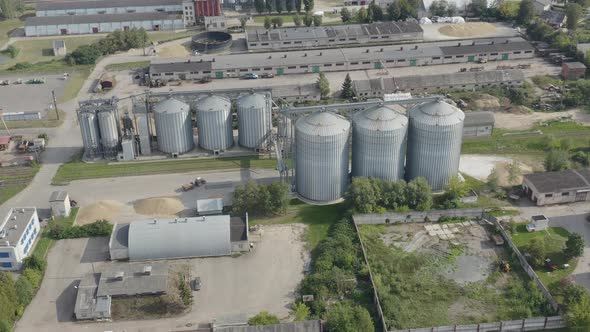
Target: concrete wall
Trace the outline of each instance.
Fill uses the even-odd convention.
[[[540,317],[517,320],[497,322],[466,325],[446,326],[397,330],[390,330],[389,332],[460,332],[486,332],[509,331],[536,331],[558,329],[566,326],[565,321],[559,316],[553,316],[551,317]]]
[[[184,23],[182,19],[171,19],[169,20],[157,20],[139,21],[117,22],[99,22],[87,24],[67,24],[53,25],[25,26],[25,32],[26,36],[39,36],[62,35],[62,29],[65,29],[67,35],[78,34],[93,34],[93,28],[98,29],[96,33],[105,33],[112,32],[116,30],[121,30],[135,28],[143,28],[146,30],[150,31],[154,30],[156,26],[159,26],[159,30],[176,30],[184,28]]]
[[[474,137],[487,136],[491,136],[493,129],[493,125],[489,125],[485,126],[470,126],[468,127],[464,126],[463,132],[463,136],[466,137]]]
[[[438,221],[439,218],[443,216],[452,217],[465,217],[478,219],[482,217],[483,212],[483,208],[470,208],[466,209],[433,210],[427,211],[412,211],[405,213],[394,213],[372,214],[362,214],[353,216],[354,223],[359,225],[366,224],[383,224],[406,223],[413,222]]]

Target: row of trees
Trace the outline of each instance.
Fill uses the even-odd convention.
[[[67,55],[65,59],[68,64],[77,65],[94,64],[98,58],[104,55],[111,54],[120,51],[126,51],[133,48],[141,48],[147,46],[149,42],[149,38],[145,29],[141,28],[140,29],[134,28],[127,31],[117,30],[109,34],[104,38],[92,44],[80,46],[70,54]]]
[[[272,13],[274,11],[280,14],[284,11],[290,13],[295,10],[297,13],[301,13],[302,9],[306,12],[310,12],[314,7],[314,0],[255,0],[254,5],[256,11],[260,14],[264,12]]]
[[[298,27],[304,25],[308,27],[315,26],[320,26],[323,20],[321,16],[317,15],[313,15],[306,13],[302,16],[298,15],[300,14],[295,14],[292,18],[294,25]],[[272,17],[266,16],[264,22],[264,27],[267,29],[273,28],[282,27],[284,22],[283,18],[279,16],[277,17]]]
[[[0,16],[6,19],[11,19],[16,18],[20,15],[25,11],[25,6],[24,1],[20,0],[0,0]]]
[[[367,8],[363,7],[356,12],[352,12],[345,7],[340,10],[342,23],[350,23],[354,22],[359,23],[369,23],[379,21],[395,21],[404,20],[408,18],[415,18],[417,15],[417,10],[421,7],[421,2],[414,0],[399,0],[393,2],[387,6],[385,13],[381,7],[376,4],[373,0]]]
[[[574,142],[569,138],[565,138],[558,140],[552,135],[545,136],[544,147],[548,151],[545,157],[544,164],[546,171],[563,171],[571,168],[586,167],[590,166],[590,154],[585,150],[579,150],[572,153]]]
[[[66,225],[55,223],[50,224],[47,231],[47,236],[55,240],[76,238],[95,237],[109,236],[112,231],[113,225],[106,220],[98,220],[92,223],[80,226]]]
[[[346,203],[351,210],[356,213],[378,213],[387,210],[399,211],[418,210],[422,211],[429,210],[432,206],[432,201],[431,188],[425,179],[420,177],[407,182],[402,180],[398,181],[386,181],[375,178],[354,177],[345,195]]]
[[[243,185],[237,186],[233,194],[232,213],[236,215],[245,215],[246,212],[251,216],[269,216],[286,213],[289,202],[289,189],[287,184],[283,182],[274,182],[268,185],[261,185],[252,180]]]

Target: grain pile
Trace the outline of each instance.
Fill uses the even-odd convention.
[[[136,213],[143,215],[154,216],[172,216],[177,215],[185,209],[184,205],[178,198],[174,197],[152,197],[154,198],[149,198],[135,201],[133,206]]]
[[[465,37],[482,36],[494,33],[496,29],[493,25],[485,22],[472,22],[474,23],[456,24],[452,24],[443,26],[439,29],[439,33],[449,36],[454,37]]]
[[[81,208],[77,216],[76,223],[80,225],[91,223],[97,220],[104,219],[109,221],[113,223],[119,215],[124,205],[116,201],[112,200],[101,200],[89,205],[82,207]]]

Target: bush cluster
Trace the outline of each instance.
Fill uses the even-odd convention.
[[[105,220],[99,220],[93,223],[80,226],[66,226],[55,223],[56,224],[50,224],[47,231],[47,236],[55,240],[90,237],[95,237],[108,236],[111,234],[113,226],[109,222]]]
[[[283,182],[277,182],[267,185],[260,185],[253,181],[249,181],[244,185],[237,186],[233,195],[232,213],[235,215],[245,215],[246,212],[251,216],[268,216],[282,214],[286,212],[289,201],[289,189],[287,184]]]
[[[71,65],[77,65],[94,64],[98,58],[104,55],[112,54],[119,51],[126,51],[133,48],[138,48],[145,47],[149,41],[149,38],[145,29],[141,28],[140,29],[135,28],[125,31],[117,30],[109,34],[104,38],[92,44],[80,46],[65,58],[66,62]]]

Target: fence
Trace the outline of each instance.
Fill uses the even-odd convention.
[[[551,317],[546,317],[532,318],[520,320],[506,321],[499,322],[464,325],[446,326],[425,328],[394,330],[389,332],[495,332],[528,331],[537,331],[561,328],[566,326],[563,320],[560,316],[553,316]]]
[[[523,269],[524,269],[531,279],[533,279],[536,284],[552,307],[555,311],[559,311],[559,305],[539,278],[536,273],[533,269],[528,263],[525,258],[513,242],[510,237],[501,225],[496,218],[486,213],[484,213],[483,217],[494,224],[499,230],[502,236],[516,255]]]
[[[441,216],[454,217],[482,218],[483,212],[483,208],[469,208],[465,209],[434,210],[426,211],[414,211],[402,213],[365,214],[357,215],[352,216],[355,224],[383,224],[406,223],[433,221],[437,221]]]

